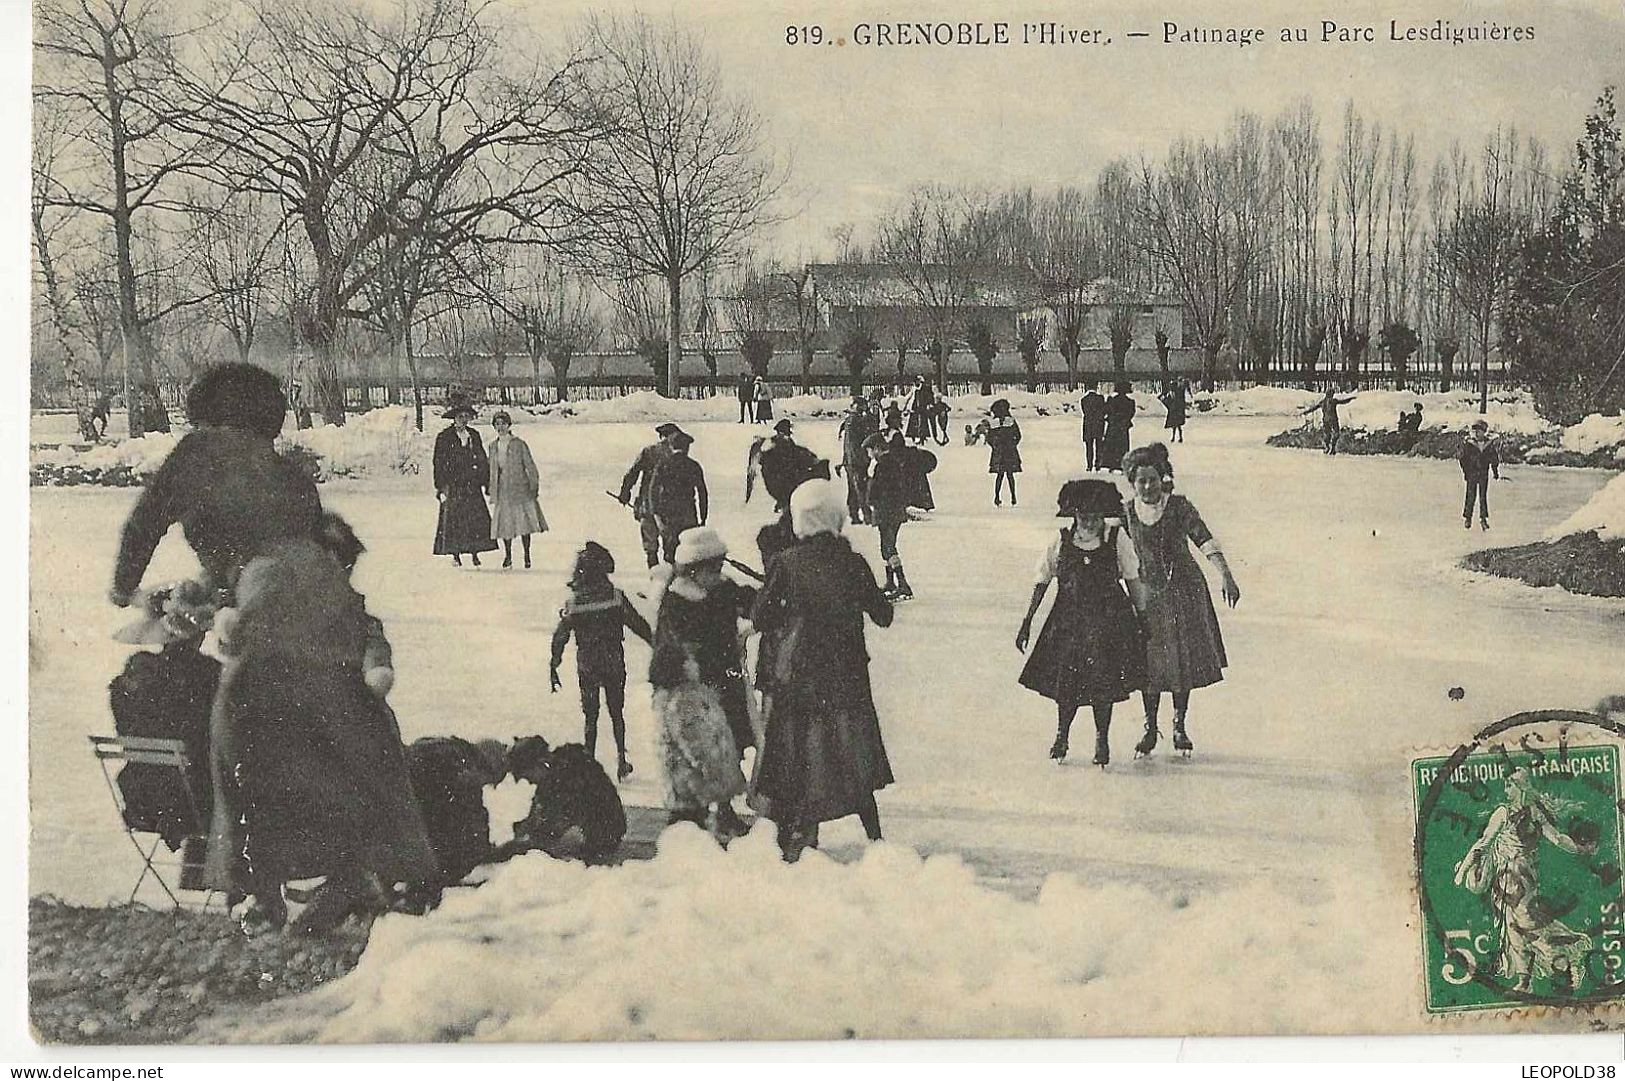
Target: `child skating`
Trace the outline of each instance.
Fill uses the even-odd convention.
[[[569,587],[570,592],[551,642],[550,687],[554,693],[560,689],[559,669],[566,645],[573,633],[576,641],[577,676],[584,719],[584,742],[588,755],[595,755],[601,696],[610,716],[617,754],[617,778],[622,781],[634,771],[627,755],[624,710],[625,682],[624,629],[629,629],[646,643],[652,643],[652,629],[610,578],[616,568],[611,554],[601,545],[589,540],[577,556]]]
[[[1072,524],[1055,535],[1040,561],[1030,603],[1015,640],[1017,650],[1025,652],[1030,638],[1032,621],[1052,580],[1057,582],[1057,596],[1020,676],[1020,684],[1057,703],[1057,733],[1049,756],[1059,762],[1068,754],[1070,728],[1081,705],[1092,709],[1096,735],[1093,764],[1103,767],[1110,762],[1109,728],[1115,703],[1128,700],[1145,682],[1145,653],[1136,611],[1145,605],[1134,545],[1121,525],[1124,508],[1116,486],[1100,479],[1066,481],[1058,496],[1058,517],[1072,519]]]
[[[1011,506],[1017,505],[1016,474],[1022,471],[1022,464],[1018,448],[1021,438],[1020,426],[1011,415],[1008,400],[1000,398],[993,403],[990,409],[992,416],[984,435],[990,451],[989,472],[994,475],[994,506],[1001,506],[1001,492],[1004,484],[1008,483]]]
[[[1471,529],[1474,498],[1478,503],[1481,529],[1489,530],[1487,495],[1490,476],[1500,479],[1498,452],[1485,420],[1479,419],[1473,422],[1472,427],[1458,454],[1458,460],[1466,486],[1463,514],[1464,529]]]

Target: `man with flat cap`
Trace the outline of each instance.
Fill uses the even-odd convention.
[[[648,486],[647,503],[657,523],[662,560],[672,564],[681,533],[706,523],[708,516],[708,495],[703,468],[688,453],[694,438],[679,430],[669,438],[671,450],[657,466]]]
[[[671,456],[674,439],[685,434],[676,423],[666,422],[655,428],[659,440],[641,449],[637,458],[624,476],[618,497],[621,503],[632,507],[640,527],[640,537],[649,567],[653,568],[660,561],[660,539],[659,526],[649,500],[651,482],[658,467]],[[637,490],[635,500],[632,493],[635,484]]]

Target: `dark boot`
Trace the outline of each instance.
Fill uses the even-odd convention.
[[[1159,733],[1156,720],[1148,718],[1146,722],[1144,733],[1135,748],[1135,758],[1148,757],[1158,744]]]
[[[1176,716],[1173,725],[1173,745],[1175,749],[1188,757],[1194,746],[1187,733],[1185,725],[1185,718],[1182,714]]]

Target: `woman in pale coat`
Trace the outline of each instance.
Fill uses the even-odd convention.
[[[503,411],[495,414],[492,421],[497,434],[490,448],[490,490],[492,501],[492,538],[502,542],[504,551],[503,568],[512,567],[512,545],[515,536],[521,540],[525,569],[531,568],[531,534],[545,532],[548,527],[538,502],[539,473],[528,445],[522,438],[513,434],[510,414]]]

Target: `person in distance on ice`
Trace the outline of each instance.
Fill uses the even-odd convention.
[[[655,567],[660,560],[660,539],[659,526],[654,513],[650,508],[649,497],[652,479],[659,466],[671,455],[673,442],[679,436],[685,434],[676,423],[666,422],[656,427],[657,441],[643,448],[634,462],[625,474],[617,497],[622,504],[631,507],[639,524],[641,542],[649,568]],[[632,493],[635,485],[636,489],[635,499]]]
[[[868,524],[867,501],[867,488],[869,469],[869,457],[863,446],[866,440],[878,430],[879,418],[869,407],[868,401],[860,395],[853,398],[851,407],[841,422],[839,431],[842,439],[842,463],[836,472],[845,474],[849,522]]]
[[[755,406],[755,422],[760,423],[766,423],[774,418],[773,403],[773,393],[771,387],[763,377],[758,377],[754,380],[753,395]]]
[[[1008,481],[1011,506],[1017,506],[1016,474],[1022,472],[1022,463],[1018,448],[1021,438],[1021,427],[1011,415],[1008,400],[1001,398],[993,402],[990,408],[992,417],[983,436],[991,450],[988,471],[995,476],[994,491],[994,506],[1001,506],[1001,488]]]
[[[521,540],[524,569],[531,569],[531,534],[547,532],[548,526],[539,504],[539,473],[528,445],[522,438],[512,433],[512,418],[506,411],[499,411],[491,419],[497,434],[490,451],[492,512],[492,537],[501,541],[504,551],[503,568],[511,568],[513,540],[516,536]]]
[[[1041,557],[1030,602],[1015,639],[1016,649],[1025,653],[1031,636],[1031,624],[1051,581],[1057,582],[1057,596],[1021,673],[1019,683],[1056,703],[1058,729],[1049,757],[1060,762],[1067,756],[1071,726],[1081,706],[1091,707],[1095,728],[1094,764],[1103,767],[1110,761],[1109,730],[1114,704],[1127,700],[1144,684],[1145,654],[1136,610],[1145,604],[1136,551],[1122,526],[1123,506],[1116,486],[1107,480],[1067,480],[1058,494],[1058,518],[1070,518],[1073,524],[1059,531]]]
[[[1129,450],[1130,432],[1137,406],[1131,395],[1132,385],[1126,381],[1118,381],[1114,387],[1114,394],[1105,402],[1105,430],[1101,445],[1102,460],[1099,464],[1109,471],[1117,470],[1124,454]]]
[[[935,465],[935,456],[926,451],[907,446],[900,432],[873,435],[865,444],[873,464],[868,489],[870,514],[880,533],[880,552],[887,569],[886,594],[893,602],[912,599],[914,595],[906,575],[897,542],[902,525],[910,520],[909,507],[915,503],[922,478],[916,476],[915,455],[924,455]]]
[[[1170,431],[1170,442],[1183,442],[1183,429],[1186,422],[1188,409],[1188,386],[1183,379],[1176,377],[1167,384],[1159,397],[1166,409],[1165,427]]]
[[[670,563],[682,532],[705,523],[708,518],[708,493],[703,467],[688,454],[695,439],[685,432],[678,431],[671,439],[671,453],[657,466],[649,487],[649,506],[658,524],[663,562]]]
[[[576,557],[567,599],[551,641],[550,689],[556,693],[560,688],[559,670],[565,647],[573,633],[576,641],[576,668],[584,721],[584,746],[589,757],[595,756],[601,694],[609,713],[617,752],[617,780],[623,780],[634,771],[627,755],[624,711],[625,667],[623,629],[628,629],[652,646],[652,631],[643,617],[609,578],[616,568],[610,551],[589,540]]]
[[[740,411],[740,423],[746,423],[753,419],[754,377],[747,371],[742,371],[736,380],[736,390]]]
[[[889,627],[894,613],[865,559],[842,536],[846,511],[839,491],[830,481],[813,479],[797,486],[789,507],[798,543],[770,564],[767,580],[750,615],[756,630],[778,642],[759,680],[764,696],[765,733],[756,768],[752,806],[778,823],[779,843],[787,859],[795,859],[801,846],[816,845],[818,823],[857,814],[871,840],[882,839],[874,793],[893,781],[872,696],[864,628],[865,614],[879,627]]]
[[[718,833],[743,833],[745,828],[730,802],[747,788],[740,764],[744,749],[756,743],[743,676],[738,621],[749,614],[757,592],[723,576],[728,547],[712,528],[701,526],[685,531],[675,551],[668,582],[659,598],[649,679],[653,691],[670,822],[692,821],[703,827],[708,809],[715,806]]]
[[[1423,405],[1417,401],[1411,411],[1399,413],[1397,429],[1401,448],[1406,454],[1412,451],[1420,439],[1423,417]]]
[[[1356,397],[1337,398],[1334,385],[1328,382],[1321,400],[1301,411],[1304,416],[1318,410],[1321,414],[1324,453],[1335,456],[1340,436],[1340,420],[1337,407],[1353,403]]]
[[[442,416],[453,422],[436,437],[433,455],[433,480],[440,506],[433,551],[435,555],[451,554],[455,566],[462,566],[462,555],[469,554],[475,567],[480,566],[479,553],[495,550],[498,546],[492,535],[492,524],[486,501],[486,493],[490,483],[490,463],[479,434],[469,425],[476,411],[466,397],[455,396]]]
[[[911,396],[906,432],[906,437],[909,441],[917,444],[925,442],[933,437],[936,407],[935,393],[928,379],[924,375],[917,377]]]
[[[1473,505],[1476,499],[1479,507],[1480,523],[1483,530],[1489,530],[1487,495],[1490,476],[1501,479],[1497,446],[1485,420],[1481,418],[1474,421],[1470,432],[1463,442],[1458,455],[1458,460],[1466,486],[1463,514],[1464,529],[1471,529]]]
[[[1228,661],[1206,578],[1189,550],[1194,543],[1221,575],[1223,599],[1233,608],[1240,599],[1240,590],[1217,540],[1189,499],[1169,492],[1171,477],[1166,447],[1154,444],[1132,450],[1122,464],[1135,493],[1127,508],[1126,526],[1138,555],[1146,633],[1146,680],[1142,693],[1146,730],[1136,749],[1137,756],[1150,754],[1158,740],[1158,716],[1161,694],[1169,692],[1174,706],[1173,740],[1176,750],[1187,753],[1194,749],[1186,728],[1190,691],[1219,682]]]
[[[1106,428],[1106,399],[1098,392],[1098,382],[1089,382],[1080,403],[1080,413],[1082,424],[1082,438],[1085,451],[1086,469],[1092,472],[1102,467],[1102,443]]]

